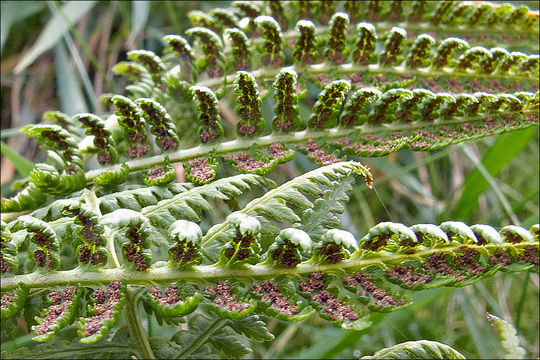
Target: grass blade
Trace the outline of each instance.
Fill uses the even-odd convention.
[[[1,151],[2,155],[6,156],[13,164],[20,175],[26,178],[30,173],[34,166],[32,162],[27,159],[10,148],[7,144],[2,141],[1,144]]]
[[[492,177],[496,177],[504,167],[512,161],[525,147],[534,135],[537,130],[536,128],[528,128],[508,134],[501,135],[484,155],[482,163]],[[478,198],[488,187],[488,181],[482,174],[480,170],[476,169],[468,174],[463,185],[463,190],[461,196],[454,209],[452,218],[456,220],[465,221],[473,210],[477,208],[477,202]]]
[[[2,51],[10,32],[11,26],[37,13],[43,9],[44,3],[35,1],[29,2],[3,1],[1,4],[0,38],[0,51]]]
[[[87,107],[79,83],[68,58],[67,52],[63,43],[60,43],[55,46],[55,59],[58,84],[59,98],[61,106],[61,111],[71,116],[78,113],[87,112]]]
[[[88,96],[91,101],[92,107],[91,111],[97,111],[98,107],[98,100],[81,58],[77,49],[69,32],[64,33],[64,40],[67,45],[74,62],[75,66],[78,71],[85,89]],[[51,11],[56,16],[60,15],[62,18],[62,14],[59,15],[60,7],[57,8],[50,0],[47,4],[48,4]],[[75,76],[74,72],[72,71],[71,67],[68,68],[64,66],[58,67],[61,69],[66,68],[66,75]],[[78,93],[81,97],[80,101],[84,105],[85,103],[84,98],[82,98],[82,94]],[[87,110],[85,105],[84,107],[84,111],[88,111]],[[67,62],[66,65],[70,65]]]
[[[478,325],[475,318],[473,307],[470,296],[464,291],[460,291],[459,301],[461,309],[462,309],[466,324],[477,352],[479,358],[491,358],[489,350],[489,346],[486,338],[483,334]]]
[[[502,207],[509,217],[514,224],[520,225],[519,220],[513,211],[507,199],[493,177],[489,173],[489,172],[472,151],[468,147],[463,147],[463,152],[473,163],[484,178],[489,184],[492,188],[494,192],[502,206]]]
[[[144,28],[147,21],[150,8],[150,1],[136,1],[131,3],[132,9],[132,28],[131,33],[129,37],[128,42],[134,41],[135,39]]]
[[[28,52],[23,57],[17,65],[14,70],[15,73],[20,73],[30,65],[41,55],[53,47],[62,37],[67,30],[68,32],[68,25],[58,16],[51,18],[38,38],[36,42]],[[63,6],[64,13],[68,16],[72,23],[76,23],[80,19],[96,5],[97,1],[70,1]]]

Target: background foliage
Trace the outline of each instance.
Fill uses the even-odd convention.
[[[184,14],[192,10],[228,6],[228,2],[80,2],[66,10],[65,15],[75,26],[69,29],[52,2],[28,1],[22,2],[2,1],[1,58],[2,140],[16,153],[34,163],[42,161],[47,154],[38,151],[34,142],[16,130],[26,125],[39,123],[43,112],[57,109],[69,115],[84,112],[100,112],[104,110],[96,98],[104,92],[120,93],[125,84],[110,72],[114,64],[125,59],[127,51],[142,48],[160,53],[164,46],[161,38],[168,33],[181,34],[192,25]],[[382,158],[367,158],[362,161],[373,171],[375,191],[368,191],[359,181],[351,193],[351,201],[342,218],[344,228],[361,237],[374,225],[383,221],[394,221],[410,225],[420,223],[440,223],[448,219],[465,221],[469,224],[484,223],[499,227],[509,224],[520,224],[527,228],[539,220],[539,142],[538,129],[533,128],[461,145],[455,145],[437,151],[419,152],[401,151]],[[516,326],[521,343],[530,358],[539,357],[539,280],[537,272],[514,274],[501,273],[466,288],[428,290],[413,294],[414,305],[404,310],[389,314],[373,313],[374,326],[362,331],[343,331],[315,318],[297,324],[270,319],[267,326],[275,336],[275,341],[251,342],[253,358],[343,358],[371,354],[384,347],[411,340],[424,339],[440,341],[473,358],[497,358],[501,353],[497,338],[484,316],[486,311],[495,314]],[[27,161],[7,159],[10,153],[2,144],[1,190],[3,198],[14,194],[12,185],[28,173]],[[279,184],[315,167],[299,153],[292,162],[281,166],[269,175]],[[11,338],[2,338],[2,350],[35,345],[30,339],[33,335],[26,332],[23,319],[19,319],[21,326]],[[175,333],[175,325],[159,327],[153,317],[147,317],[145,326],[156,331]],[[219,177],[234,174],[229,166],[221,166]],[[68,339],[73,336],[73,330],[67,329],[58,335]],[[312,109],[301,103],[300,114],[309,114]],[[271,106],[263,101],[263,110],[271,115]],[[530,8],[538,8],[537,2],[526,2]],[[225,213],[225,209],[217,209],[216,217]],[[308,93],[308,98],[316,99],[316,94]],[[177,181],[185,181],[179,171]],[[216,221],[205,219],[210,225]]]

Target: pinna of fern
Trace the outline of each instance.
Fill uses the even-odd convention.
[[[117,184],[125,180],[128,171],[158,166],[154,172],[154,178],[163,177],[172,170],[163,171],[169,162],[184,161],[189,174],[196,183],[209,182],[215,175],[216,168],[215,156],[223,156],[242,172],[266,173],[280,163],[290,160],[294,154],[291,145],[304,152],[316,163],[327,164],[338,161],[341,156],[328,153],[330,147],[338,148],[349,155],[382,156],[403,148],[414,150],[431,150],[454,143],[526,127],[537,123],[538,93],[494,94],[482,93],[453,95],[445,93],[434,93],[427,90],[391,89],[383,92],[373,89],[361,89],[354,91],[341,110],[337,105],[346,98],[350,84],[347,80],[335,81],[326,86],[313,107],[313,115],[308,124],[308,129],[294,132],[283,130],[297,128],[299,123],[294,107],[289,110],[278,102],[275,107],[282,119],[284,110],[292,116],[290,120],[281,120],[281,132],[254,139],[249,138],[263,131],[260,103],[254,78],[244,80],[253,87],[249,95],[240,95],[237,110],[242,119],[236,125],[242,139],[174,151],[179,142],[169,115],[157,103],[142,99],[138,100],[152,125],[152,132],[156,134],[156,144],[168,153],[147,158],[150,145],[144,132],[145,120],[137,104],[117,96],[113,101],[119,106],[121,101],[132,108],[128,116],[133,117],[133,123],[124,128],[125,140],[115,140],[114,134],[122,133],[118,128],[111,133],[103,130],[100,140],[94,140],[95,151],[90,144],[85,152],[97,152],[100,160],[111,162],[115,156],[110,144],[125,143],[125,150],[120,152],[118,161],[131,158],[136,159],[104,168],[90,171],[86,174],[87,180],[95,179],[100,185]],[[38,190],[53,194],[70,192],[83,188],[80,166],[69,165],[67,169],[73,172],[53,182],[42,171],[53,167],[49,165],[40,165],[31,176],[32,184],[36,183]],[[212,97],[202,98],[209,90],[193,88],[202,109],[209,115],[202,114],[201,140],[211,139],[205,134],[222,133],[215,105],[203,107],[203,102],[211,101]],[[19,211],[30,207],[29,201],[5,199],[2,203],[5,211]],[[280,100],[294,104],[294,94],[289,98],[275,95]],[[68,155],[80,153],[74,144]],[[239,83],[238,88],[248,92],[246,85]],[[89,119],[88,115],[78,115],[74,118]],[[68,149],[67,141],[58,145]],[[248,76],[240,73],[238,79]],[[284,75],[278,74],[277,82]],[[59,189],[51,189],[54,184]],[[278,125],[277,117],[273,124]]]
[[[340,248],[349,255],[347,259],[326,255],[329,246],[324,246],[309,259],[291,268],[290,257],[285,254],[301,244],[304,252],[309,237],[297,243],[297,235],[292,229],[282,235],[291,239],[276,243],[278,247],[288,243],[281,258],[275,256],[276,250],[268,253],[273,261],[245,267],[240,271],[224,266],[193,266],[191,271],[154,268],[147,271],[123,269],[105,269],[89,274],[79,284],[95,289],[93,293],[97,304],[106,304],[93,311],[110,316],[79,320],[81,342],[95,342],[115,323],[123,305],[113,293],[107,295],[93,284],[104,283],[118,289],[120,279],[127,284],[142,282],[150,276],[161,284],[172,284],[165,288],[165,297],[159,287],[150,287],[146,295],[155,310],[165,317],[184,316],[200,306],[209,307],[222,318],[238,318],[258,312],[267,315],[289,320],[302,320],[316,313],[346,329],[360,329],[366,324],[360,319],[371,311],[396,311],[409,303],[403,290],[396,290],[394,284],[411,291],[443,286],[465,286],[500,271],[520,271],[538,265],[538,240],[528,242],[533,235],[522,228],[519,233],[528,235],[516,241],[516,230],[510,243],[502,239],[507,230],[494,231],[489,238],[480,226],[470,228],[461,223],[446,224],[455,230],[483,238],[485,242],[465,245],[468,239],[457,234],[449,236],[439,227],[432,225],[418,225],[413,230],[400,224],[384,223],[371,230],[369,235],[361,240],[360,244],[372,243],[374,233],[379,247],[363,246],[359,249],[347,248],[347,234],[331,234],[322,244]],[[8,292],[21,281],[31,288],[44,285],[33,281],[31,274],[5,278],[3,302],[7,309],[27,294]],[[43,341],[75,319],[60,315],[47,320],[46,326],[36,327],[36,340]],[[74,269],[50,274],[46,279],[47,285],[60,290],[53,290],[50,295],[67,290],[64,286],[69,280],[65,277],[76,273]],[[69,304],[75,304],[81,293],[70,292]],[[106,296],[114,296],[111,304]],[[12,311],[5,316],[15,315]],[[539,231],[537,225],[533,232]],[[406,245],[410,241],[415,245]],[[416,255],[413,259],[410,251]]]
[[[163,294],[152,290],[149,301],[160,308],[165,305],[187,307],[181,300],[188,295],[190,312],[196,308],[196,303],[209,303],[215,311],[226,318],[251,315],[261,304],[264,314],[299,320],[316,313],[347,328],[358,328],[363,322],[357,322],[366,311],[394,311],[409,303],[402,291],[396,291],[391,284],[414,290],[440,286],[464,286],[500,271],[521,271],[538,265],[538,224],[528,231],[518,226],[507,226],[498,231],[486,225],[469,226],[458,222],[445,222],[438,227],[433,225],[415,225],[409,228],[401,224],[382,223],[372,228],[366,236],[356,241],[349,232],[326,226],[320,239],[310,237],[302,228],[298,214],[318,205],[309,200],[325,188],[335,192],[337,184],[357,174],[370,175],[359,163],[342,162],[314,170],[284,184],[251,201],[241,211],[232,213],[223,223],[214,225],[204,236],[197,224],[184,220],[175,221],[166,231],[165,239],[169,244],[169,263],[153,262],[151,253],[163,245],[150,228],[162,228],[164,210],[197,221],[197,212],[184,212],[189,207],[196,209],[206,204],[202,197],[196,202],[195,193],[226,199],[236,181],[225,179],[178,193],[175,197],[142,207],[139,211],[101,206],[93,211],[87,206],[76,207],[74,202],[58,201],[56,206],[66,209],[53,215],[53,209],[34,215],[54,220],[49,224],[32,216],[23,217],[10,226],[3,226],[3,244],[18,238],[17,247],[21,247],[30,238],[37,245],[54,252],[59,246],[48,246],[44,236],[60,241],[55,232],[59,232],[63,243],[80,244],[80,236],[93,237],[88,233],[97,226],[102,226],[107,236],[105,247],[108,257],[114,259],[105,266],[94,268],[78,281],[78,285],[92,287],[100,283],[143,284],[149,278],[160,284],[171,284],[176,290],[166,291],[170,299],[163,303]],[[61,287],[67,284],[82,271],[80,267],[58,271],[46,270],[48,276],[42,277],[41,260],[34,256],[35,273],[20,273],[15,269],[3,273],[2,291],[17,289],[23,282],[25,289],[46,286]],[[106,317],[101,317],[94,330],[84,330],[91,318],[80,321],[83,340],[103,328],[100,337],[113,325],[122,306],[121,295],[114,295],[115,302],[98,311],[113,311]],[[46,329],[36,334],[46,334],[70,323],[61,316]],[[276,237],[273,245],[261,252],[261,235]],[[290,222],[293,226],[280,231],[272,222]],[[12,293],[6,293],[6,306],[18,298]],[[66,231],[66,222],[72,224],[77,231]],[[121,257],[116,256],[116,245],[120,245]],[[143,194],[142,189],[130,190],[134,194]],[[332,217],[331,211],[339,211],[339,205],[325,215]],[[297,210],[286,207],[287,203],[294,204]],[[254,180],[256,175],[239,175]],[[81,230],[80,223],[92,226]],[[251,296],[242,290],[253,289]],[[106,297],[96,303],[104,304]]]

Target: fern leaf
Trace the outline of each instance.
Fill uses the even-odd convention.
[[[84,318],[81,317],[78,322],[79,329],[77,334],[81,337],[80,342],[86,344],[94,343],[103,337],[117,322],[125,302],[125,296],[126,286],[119,281],[112,281],[108,286],[106,291],[99,289],[94,290],[92,294],[93,302],[93,306],[88,305],[91,316]]]
[[[128,140],[128,144],[125,149],[126,154],[131,158],[140,158],[146,155],[149,149],[146,144],[147,140],[147,136],[145,130],[146,123],[140,110],[136,104],[129,99],[123,96],[117,95],[110,100],[117,109],[116,113],[118,117],[118,122],[125,130],[125,136]]]
[[[94,114],[78,114],[73,117],[73,119],[81,123],[84,128],[86,128],[86,134],[93,136],[93,142],[94,148],[87,148],[84,150],[91,152],[98,152],[97,158],[99,163],[103,165],[116,163],[117,157],[117,152],[115,148],[115,143],[111,133],[109,130],[105,129],[105,124],[103,120]]]
[[[166,292],[167,298],[159,289],[150,291],[151,300],[173,308],[155,308],[165,316],[193,311],[200,299],[200,306],[225,319],[235,319],[255,312],[290,320],[300,320],[318,313],[322,317],[346,329],[359,329],[366,325],[364,317],[368,311],[384,312],[399,310],[410,303],[403,290],[397,291],[394,284],[408,290],[417,290],[445,286],[464,286],[490,276],[499,271],[521,271],[538,266],[538,245],[525,230],[513,231],[524,235],[519,242],[515,234],[501,243],[501,235],[489,227],[477,225],[471,227],[458,223],[441,226],[423,225],[408,227],[401,224],[383,223],[376,226],[357,244],[350,233],[335,229],[328,230],[316,246],[311,246],[308,234],[296,229],[283,230],[274,244],[260,255],[259,246],[260,224],[256,219],[240,212],[230,216],[227,222],[233,229],[231,242],[223,247],[221,260],[213,265],[166,266],[147,268],[146,272],[133,266],[108,269],[86,274],[78,283],[83,286],[87,282],[122,280],[135,283],[150,278],[154,281],[167,283],[177,280],[177,285]],[[43,279],[27,274],[3,279],[2,291],[17,288],[20,282],[30,287],[67,284],[80,269],[52,273]],[[182,222],[170,229],[173,235],[189,227],[195,228],[188,251],[204,254],[204,249],[196,247],[200,235],[195,224]],[[115,227],[139,228],[143,216],[133,211],[130,217],[123,216]],[[83,329],[89,329],[85,324],[96,322],[96,330],[115,322],[114,312],[104,324],[90,318],[80,323]],[[130,260],[130,253],[124,249],[126,262]],[[91,330],[84,330],[84,339],[90,335]],[[207,234],[215,237],[215,229],[211,229]],[[451,231],[468,235],[448,235]],[[117,217],[112,212],[108,218]],[[509,233],[507,228],[500,233]],[[110,225],[107,216],[105,223]]]
[[[81,288],[70,287],[66,287],[63,291],[59,290],[54,290],[48,294],[48,300],[53,303],[46,311],[45,316],[47,317],[38,319],[39,325],[33,327],[33,331],[37,336],[32,339],[41,342],[45,341],[52,337],[55,333],[64,327],[72,323],[81,293]]]
[[[305,206],[314,206],[310,201],[306,202],[306,198],[302,193],[312,194],[310,195],[318,194],[321,190],[321,185],[325,186],[332,187],[332,182],[356,174],[362,174],[370,185],[371,175],[365,167],[358,163],[352,162],[342,162],[317,169],[300,176],[277,188],[268,192],[260,198],[252,200],[240,212],[246,214],[259,214],[264,215],[279,221],[286,221],[294,223],[300,221],[300,219],[293,210],[286,206],[287,202],[298,204],[305,204]],[[209,243],[220,237],[220,232],[230,227],[230,220],[213,226],[203,238],[202,242],[204,246]]]
[[[370,356],[365,356],[360,359],[400,359],[404,358],[413,359],[423,359],[427,358],[434,359],[465,359],[464,356],[454,349],[444,344],[438,342],[425,340],[421,340],[417,341],[412,341],[403,343],[387,348],[381,350]]]
[[[196,309],[200,301],[200,294],[196,293],[195,295],[182,299],[178,293],[179,290],[177,286],[170,286],[163,290],[164,292],[156,286],[153,286],[149,291],[147,295],[154,309],[165,317],[184,316],[190,313]]]
[[[36,208],[43,204],[47,199],[47,195],[38,189],[34,183],[27,180],[20,189],[16,195],[11,198],[2,198],[0,204],[0,209],[2,213],[18,212],[22,211]]]
[[[165,71],[165,67],[162,62],[160,58],[151,51],[143,50],[135,50],[133,51],[129,51],[127,55],[129,59],[141,64],[141,65],[145,67],[150,74],[155,85],[159,87],[163,86],[164,83],[163,74]]]
[[[496,330],[500,339],[501,344],[506,353],[504,359],[521,359],[525,358],[525,351],[519,344],[519,339],[516,334],[516,329],[509,323],[503,320],[492,314],[486,313],[486,317],[488,320]]]
[[[0,267],[2,275],[7,274],[13,273],[13,274],[17,272],[19,265],[19,261],[17,257],[17,246],[13,242],[11,233],[7,226],[6,222],[1,221],[1,240],[0,252],[1,256],[0,263]]]
[[[299,228],[309,233],[312,239],[316,241],[322,238],[326,228],[337,228],[341,225],[338,216],[346,210],[344,205],[350,198],[346,195],[352,188],[351,184],[353,180],[352,178],[346,178],[337,183],[334,188],[324,191],[323,195],[313,203],[313,208],[307,207],[302,216],[302,220]]]
[[[246,174],[224,179],[180,193],[173,197],[161,201],[154,205],[145,207],[141,213],[145,216],[149,218],[152,224],[157,227],[166,228],[176,219],[175,215],[196,221],[200,219],[197,211],[210,208],[209,204],[204,200],[204,196],[219,199],[227,199],[231,196],[242,193],[242,191],[249,189],[252,185],[267,186],[273,186],[272,181],[259,176]]]

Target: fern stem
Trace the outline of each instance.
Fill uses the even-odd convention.
[[[34,333],[30,333],[30,334],[23,335],[16,337],[12,334],[11,340],[6,342],[2,344],[2,351],[12,351],[18,348],[22,347],[27,346],[33,342],[32,338],[36,335]]]
[[[150,314],[146,314],[147,323],[148,329],[148,336],[151,337],[153,336],[152,319],[153,319]]]
[[[23,211],[17,212],[13,212],[1,213],[1,221],[3,221],[7,223],[12,221],[23,215],[29,214],[32,210],[25,210]]]
[[[155,357],[149,343],[145,330],[142,325],[138,310],[138,302],[141,292],[132,290],[128,288],[126,298],[126,321],[128,325],[131,336],[135,339],[139,345],[142,355],[143,359],[155,359]]]
[[[53,358],[62,359],[92,358],[96,358],[98,354],[105,354],[110,355],[114,354],[119,358],[130,358],[129,356],[133,355],[138,359],[140,356],[139,352],[131,346],[125,345],[126,346],[107,343],[101,343],[99,344],[85,344],[84,347],[74,347],[64,348],[57,344],[55,345],[61,348],[61,351],[56,348],[52,348],[54,345],[47,349],[40,349],[40,352],[32,355],[32,359],[49,359]],[[2,351],[6,351],[11,350],[2,343]],[[27,336],[35,336],[33,333]],[[23,358],[21,357],[11,357],[14,358]]]
[[[395,74],[420,76],[428,78],[432,78],[442,76],[484,78],[509,79],[517,81],[526,81],[537,82],[536,78],[532,76],[523,76],[511,74],[495,74],[497,75],[464,72],[451,68],[433,69],[433,67],[413,69],[402,65],[390,67],[377,64],[363,65],[357,65],[350,63],[337,66],[334,64],[322,63],[307,66],[293,65],[280,68],[263,68],[259,70],[255,70],[251,72],[256,79],[273,80],[276,75],[281,71],[294,71],[299,74],[305,72],[312,75],[319,74],[325,74],[334,71],[338,74],[343,75],[369,72],[367,73],[378,74],[390,73]],[[197,83],[197,85],[212,88],[222,85],[226,81],[227,86],[233,86],[236,74],[230,74],[225,77],[213,78]],[[175,76],[179,70],[179,66],[171,69],[170,75]]]
[[[139,284],[144,285],[151,281],[158,282],[173,282],[183,280],[197,280],[243,278],[271,278],[281,275],[296,275],[309,274],[315,272],[328,272],[335,271],[340,272],[350,268],[360,269],[375,265],[386,268],[392,264],[398,264],[416,257],[425,258],[431,254],[444,252],[451,253],[460,249],[463,245],[459,244],[443,248],[436,248],[419,251],[414,254],[394,254],[382,258],[360,259],[353,257],[339,263],[322,265],[314,263],[303,263],[292,269],[287,269],[265,265],[248,265],[244,268],[226,268],[214,265],[194,266],[192,270],[175,270],[168,267],[156,268],[146,271],[135,271],[122,268],[108,269],[92,272],[86,271],[80,268],[64,271],[53,271],[46,274],[38,271],[28,274],[2,278],[1,288],[2,292],[16,288],[21,283],[30,288],[40,288],[50,286],[64,285],[76,282],[82,286],[119,280],[131,284]],[[468,248],[481,251],[494,251],[502,247],[498,245],[467,245]],[[505,246],[521,252],[528,243],[513,244]]]
[[[191,353],[204,344],[209,339],[212,334],[223,327],[228,320],[221,318],[217,318],[211,326],[209,327],[178,356],[179,359],[188,357]]]
[[[379,34],[380,33],[389,30],[396,26],[406,29],[409,32],[419,32],[428,33],[436,31],[444,31],[445,34],[452,34],[452,36],[458,36],[458,34],[467,34],[471,32],[471,27],[468,25],[455,25],[453,26],[445,25],[444,30],[439,26],[435,25],[435,26],[427,22],[416,23],[412,22],[395,22],[385,21],[383,22],[377,22],[373,24]],[[503,34],[507,34],[509,30],[507,27],[499,26],[496,27],[478,26],[473,29],[478,33]],[[298,31],[294,30],[289,30],[282,33],[283,42],[287,44],[289,40],[294,40],[298,38]],[[325,36],[328,32],[329,27],[320,25],[316,27],[315,36]],[[539,33],[533,30],[529,31],[520,30],[520,33],[536,35]],[[262,44],[265,40],[261,38],[256,38],[253,42],[256,44]]]
[[[108,234],[106,234],[108,255],[109,254],[110,255],[109,260],[109,266],[112,265],[118,269],[121,265],[118,259],[116,252],[114,238],[115,240],[115,234],[116,232],[112,230],[107,230]]]

